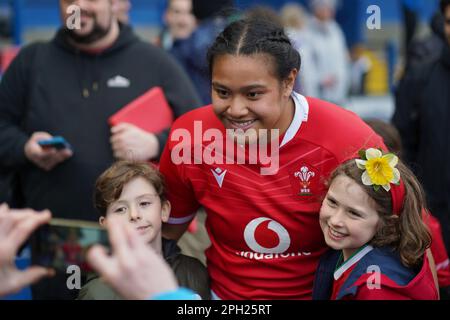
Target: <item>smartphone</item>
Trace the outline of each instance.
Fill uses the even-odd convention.
[[[96,244],[100,244],[109,248],[108,236],[106,231],[96,222],[60,219],[54,218],[46,225],[38,229],[33,235],[31,240],[32,258],[33,264],[44,266],[54,269],[58,273],[69,273],[75,270],[79,271],[83,276],[93,271],[86,260],[86,254],[89,248]]]
[[[58,150],[67,149],[73,150],[70,144],[66,141],[64,137],[60,136],[51,137],[53,138],[38,141],[38,143],[41,147],[46,148],[54,148]]]

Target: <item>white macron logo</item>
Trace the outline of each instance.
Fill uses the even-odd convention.
[[[114,77],[110,79],[109,79],[107,83],[108,87],[119,88],[128,88],[130,85],[130,80],[123,77],[119,75],[118,75]]]
[[[223,171],[219,168],[214,169],[216,170],[211,169],[211,171],[213,174],[220,188],[221,188],[224,180],[224,178],[227,172],[227,170]]]

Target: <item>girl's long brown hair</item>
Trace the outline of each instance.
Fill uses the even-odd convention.
[[[333,173],[331,177],[331,181],[336,177],[340,175],[344,175],[350,178],[360,185],[375,202],[377,206],[377,211],[380,217],[380,222],[376,233],[370,244],[375,247],[389,246],[394,248],[400,255],[402,263],[408,267],[417,267],[421,264],[426,249],[430,247],[431,241],[431,235],[424,221],[425,196],[422,187],[412,172],[399,160],[397,168],[400,172],[401,178],[405,186],[405,197],[402,211],[399,216],[392,213],[392,201],[391,192],[386,192],[382,187],[376,192],[372,186],[363,185],[361,178],[363,171],[357,167],[355,160],[349,160],[337,168]]]

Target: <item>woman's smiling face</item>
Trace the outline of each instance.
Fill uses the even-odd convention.
[[[225,54],[215,57],[212,73],[212,100],[214,111],[224,125],[226,129],[240,130],[247,132],[252,129],[259,134],[261,129],[279,129],[279,135],[283,134],[292,122],[294,111],[294,104],[290,96],[292,92],[296,74],[296,69],[291,74],[288,80],[281,81],[275,76],[273,59],[268,54],[238,55]]]

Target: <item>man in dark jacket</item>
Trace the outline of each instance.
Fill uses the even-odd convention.
[[[410,71],[399,87],[397,95],[396,110],[392,121],[401,134],[406,159],[411,165],[421,180],[426,192],[429,206],[432,212],[439,220],[441,224],[444,238],[448,252],[450,252],[450,164],[448,160],[450,156],[450,142],[448,128],[450,120],[450,0],[441,0],[441,10],[444,15],[446,42],[439,58],[431,62],[427,62]]]
[[[431,34],[423,39],[413,40],[408,48],[406,60],[405,75],[409,69],[415,69],[419,65],[423,63],[434,61],[440,57],[443,48],[446,43],[445,35],[444,30],[444,19],[439,9],[433,16],[430,22]]]
[[[23,205],[39,210],[50,209],[55,217],[90,220],[94,217],[91,198],[95,178],[116,159],[127,159],[144,160],[157,159],[165,144],[168,134],[168,130],[158,134],[151,134],[125,123],[109,129],[107,119],[124,106],[153,87],[161,86],[176,117],[201,104],[193,86],[181,67],[163,51],[138,39],[129,26],[119,24],[115,16],[116,0],[78,1],[60,0],[60,8],[64,24],[52,41],[45,43],[36,43],[24,48],[10,66],[0,85],[0,170],[17,171],[23,199]],[[57,135],[63,136],[71,145],[72,149],[44,149],[37,142]],[[70,15],[69,5],[75,4],[81,9],[79,28],[71,29],[70,25],[77,17]]]
[[[213,43],[215,39],[230,21],[229,15],[233,12],[234,0],[193,0],[193,13],[198,22],[197,28],[188,38],[175,40],[169,52],[171,53],[184,68],[191,78],[201,98],[204,105],[211,104],[211,81],[207,63],[206,54],[207,50]]]

